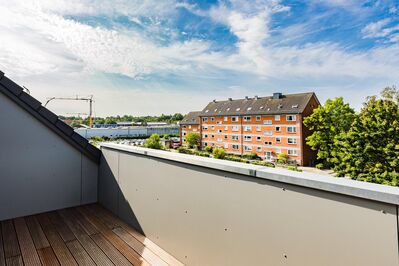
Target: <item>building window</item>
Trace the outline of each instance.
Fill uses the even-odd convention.
[[[266,125],[271,125],[272,124],[272,120],[264,120],[263,124],[264,123]]]
[[[280,121],[280,115],[275,115],[275,121]]]
[[[292,156],[296,156],[297,154],[297,150],[289,149],[288,148],[287,153],[288,155]]]
[[[238,131],[239,130],[238,126],[232,126],[232,131]]]
[[[233,144],[232,147],[233,150],[238,150],[239,149],[239,145]]]
[[[202,129],[204,130],[208,130],[208,126],[203,126]]]
[[[215,126],[211,126],[211,129],[214,130],[215,130]]]
[[[204,134],[204,138],[208,138],[208,134]]]
[[[244,121],[248,122],[251,121],[251,116],[244,116]]]
[[[222,142],[223,141],[222,138],[217,138],[217,142]]]
[[[290,144],[296,144],[297,142],[296,138],[287,138],[287,143]]]
[[[221,125],[223,123],[221,121],[217,121],[216,123],[217,125]]]
[[[239,140],[239,136],[237,135],[232,135],[232,140]]]
[[[244,126],[244,131],[251,131],[251,126]]]
[[[265,144],[267,146],[271,146],[272,144],[272,142],[270,141],[266,141]]]
[[[231,118],[232,122],[237,122],[238,120],[238,116],[234,116]]]
[[[286,117],[286,121],[296,121],[296,115],[287,115]]]
[[[271,136],[272,135],[272,131],[264,131],[264,135],[267,136]]]
[[[217,129],[217,133],[222,133],[222,130],[219,129],[218,131]]]
[[[226,122],[228,121],[228,117],[226,115],[224,118],[225,123]]]
[[[244,141],[251,141],[252,140],[252,136],[244,135]]]
[[[228,144],[226,142],[224,145],[225,150],[226,149],[228,149]]]
[[[276,143],[281,143],[281,137],[276,137]]]
[[[261,146],[257,146],[257,151],[260,152],[261,152],[262,148]]]
[[[281,127],[280,126],[276,126],[275,130],[277,131],[275,132],[281,132]]]
[[[207,117],[203,117],[202,120],[202,122],[208,122],[208,118]]]
[[[287,132],[290,133],[296,133],[296,127],[294,126],[288,126],[287,128]]]
[[[215,121],[215,117],[211,117],[211,121]]]
[[[224,135],[224,139],[228,139],[228,135]]]
[[[211,134],[211,138],[214,138],[216,136],[212,135]]]
[[[256,139],[256,141],[261,141],[261,136],[257,136]]]
[[[261,120],[261,116],[256,116],[256,121],[260,121]]]
[[[245,151],[252,151],[252,146],[245,145],[244,148]]]
[[[280,154],[281,152],[281,148],[276,148],[275,151],[276,154]]]
[[[186,125],[183,125],[183,128],[186,128]]]
[[[184,131],[183,136],[186,136],[186,132],[185,133]]]
[[[209,145],[208,144],[207,142],[204,142],[204,145],[205,147]]]
[[[256,126],[256,131],[261,131],[261,126],[257,125],[259,126]]]
[[[227,131],[228,130],[228,126],[224,126],[224,130]]]

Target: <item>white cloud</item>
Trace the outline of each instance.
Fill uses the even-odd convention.
[[[393,33],[397,31],[399,31],[399,24],[393,26],[387,27],[392,21],[392,19],[390,18],[385,18],[387,19],[378,20],[380,21],[370,23],[363,28],[362,30],[363,38],[379,38],[386,37]]]

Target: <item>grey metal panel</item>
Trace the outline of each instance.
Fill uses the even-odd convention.
[[[98,201],[107,208],[116,214],[118,211],[118,195],[119,191],[118,182],[118,161],[119,153],[114,151],[106,150],[102,149],[102,155],[100,161],[99,171],[98,196]]]
[[[289,184],[183,163],[120,151],[119,162],[112,162],[119,174],[120,203],[119,215],[133,224],[138,224],[145,235],[183,262],[192,265],[398,265],[398,238],[396,205]],[[115,160],[117,151],[112,151]],[[103,148],[105,154],[109,152],[107,148]]]
[[[4,95],[0,94],[0,196],[0,220],[68,207],[80,205],[82,196],[82,167],[81,152],[75,148],[19,106]],[[90,173],[91,177],[95,173]]]
[[[98,186],[98,164],[94,163],[93,161],[82,155],[81,154],[82,160],[82,199],[81,204],[84,204],[93,203],[97,202]]]

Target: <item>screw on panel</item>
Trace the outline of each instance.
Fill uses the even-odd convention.
[[[281,189],[284,191],[286,191],[286,189],[284,188]]]
[[[288,259],[287,254],[283,254],[283,257],[287,259],[287,257]]]
[[[188,213],[187,209],[185,212],[186,213]]]
[[[385,214],[387,212],[385,210],[381,210],[381,213]]]
[[[225,228],[224,231],[227,231],[229,229]]]

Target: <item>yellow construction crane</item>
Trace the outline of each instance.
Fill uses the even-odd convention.
[[[46,107],[50,101],[57,100],[79,100],[89,102],[90,110],[89,109],[89,114],[90,128],[92,128],[93,124],[93,115],[92,113],[93,95],[90,95],[86,97],[80,97],[77,95],[74,97],[54,97],[48,98],[44,106]]]

